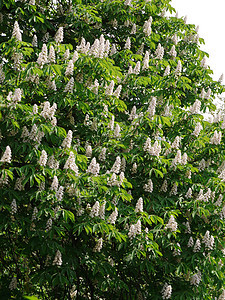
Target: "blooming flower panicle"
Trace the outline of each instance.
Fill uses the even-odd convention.
[[[72,138],[72,132],[73,131],[69,130],[66,137],[63,141],[62,146],[64,148],[71,148]]]
[[[95,252],[100,252],[102,248],[103,244],[103,239],[102,238],[98,239],[98,240],[93,250]]]
[[[116,207],[115,209],[108,218],[108,222],[114,225],[115,225],[116,220],[118,216],[118,211]]]
[[[51,63],[55,63],[56,61],[55,53],[55,49],[54,49],[53,45],[51,45],[49,50],[48,61]]]
[[[17,278],[15,277],[13,277],[9,285],[9,288],[11,291],[17,289]]]
[[[0,162],[5,163],[11,163],[12,155],[11,149],[10,146],[7,146],[5,152],[4,152],[2,157],[0,161]]]
[[[130,50],[131,46],[131,42],[130,37],[128,37],[125,44],[124,49],[126,49]]]
[[[112,173],[116,173],[117,175],[120,171],[121,165],[121,160],[119,156],[117,156],[115,161],[110,171]]]
[[[15,21],[13,30],[12,35],[12,39],[13,37],[16,38],[16,40],[21,41],[22,41],[22,37],[18,22],[16,21]]]
[[[36,34],[34,34],[32,40],[32,46],[34,47],[38,47],[38,40]]]
[[[96,176],[98,175],[100,170],[100,166],[99,163],[96,162],[96,158],[94,157],[91,162],[86,171],[88,173],[90,173]]]
[[[42,167],[46,166],[47,161],[48,157],[46,151],[44,150],[42,150],[41,155],[39,161],[40,166],[44,166]]]
[[[172,295],[172,286],[167,284],[168,283],[165,283],[161,292],[162,294],[162,298],[165,299],[170,299]]]
[[[59,44],[63,42],[64,33],[63,32],[63,27],[59,27],[59,28],[56,33],[54,38],[56,43]]]
[[[171,215],[171,216],[165,228],[165,229],[169,229],[173,232],[177,231],[178,224],[177,223],[173,215]]]
[[[53,265],[60,266],[62,265],[62,255],[60,251],[58,249],[55,256],[55,257],[53,261]]]
[[[144,190],[145,191],[151,193],[153,192],[153,183],[151,179],[149,179],[147,184],[145,184],[143,188]]]
[[[16,214],[17,212],[17,204],[15,199],[14,198],[11,204],[11,212],[12,214]]]

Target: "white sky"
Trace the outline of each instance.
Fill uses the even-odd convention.
[[[192,24],[199,25],[199,36],[205,40],[205,45],[201,44],[201,49],[209,54],[209,59],[207,59],[207,63],[214,72],[213,79],[217,81],[223,72],[225,76],[225,9],[225,0],[172,0],[171,5],[175,8],[178,13],[178,17],[187,16],[187,23]]]

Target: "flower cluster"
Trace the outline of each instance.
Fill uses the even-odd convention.
[[[165,225],[165,229],[171,229],[171,231],[176,232],[174,231],[178,231],[177,230],[178,225],[173,215],[172,214],[166,226]]]
[[[162,294],[162,298],[165,299],[170,299],[172,295],[172,286],[167,284],[168,283],[165,283],[161,292]]]
[[[132,238],[136,237],[137,234],[141,234],[141,220],[138,220],[136,224],[132,224],[130,227],[128,234],[129,239],[130,238]]]

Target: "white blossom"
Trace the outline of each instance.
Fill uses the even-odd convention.
[[[217,132],[217,130],[215,130],[213,135],[210,140],[210,143],[215,145],[219,145],[221,141],[222,136],[222,132],[221,131]]]
[[[175,70],[175,74],[176,76],[180,76],[182,71],[182,65],[180,60],[179,59],[177,66]]]
[[[191,276],[190,279],[190,284],[196,286],[198,286],[201,280],[201,274],[199,271],[198,273]]]
[[[180,249],[181,247],[179,243],[177,243],[177,247],[180,247],[178,249],[174,249],[173,254],[173,256],[177,256],[181,255],[181,250]]]
[[[71,50],[67,49],[66,50],[64,53],[63,57],[65,61],[69,59],[70,55],[70,51]]]
[[[196,100],[192,106],[191,106],[189,110],[191,114],[200,114],[201,102],[198,100]]]
[[[155,52],[155,56],[157,56],[154,58],[162,60],[164,55],[164,50],[163,46],[159,43]]]
[[[22,37],[18,22],[16,21],[15,21],[13,30],[12,34],[12,38],[16,38],[16,40],[21,41],[22,41]]]
[[[142,69],[144,70],[149,68],[149,52],[147,51],[146,50],[145,55],[143,60],[143,64]]]
[[[212,250],[214,245],[214,237],[210,235],[210,232],[208,231],[207,230],[202,240],[203,243],[205,244],[206,250]]]
[[[194,245],[194,241],[192,237],[190,237],[188,242],[187,247],[193,247]]]
[[[194,130],[192,134],[193,135],[196,137],[198,137],[200,133],[203,128],[200,122],[199,121],[196,125]]]
[[[137,117],[136,110],[136,106],[133,106],[130,114],[129,115],[128,121],[129,120],[133,120]]]
[[[3,70],[3,66],[4,65],[0,64],[0,83],[3,83],[5,79],[5,74]]]
[[[110,56],[114,55],[117,51],[116,49],[116,45],[114,43],[111,48]]]
[[[137,173],[137,163],[134,163],[132,167],[131,172],[133,174]]]
[[[86,155],[87,157],[91,157],[92,155],[92,146],[91,145],[87,145],[86,150]]]
[[[136,24],[134,23],[131,30],[130,34],[136,34],[137,28]]]
[[[172,144],[171,143],[171,148],[175,149],[179,149],[181,141],[181,137],[177,136],[176,137]]]
[[[206,167],[206,163],[204,158],[200,161],[199,165],[198,169],[200,170],[198,171],[204,171],[205,167]]]
[[[117,98],[121,97],[120,96],[121,91],[122,89],[122,85],[119,85],[114,92],[113,95],[114,96]]]
[[[176,34],[172,37],[173,44],[174,43],[176,46],[178,43],[178,38]]]
[[[74,87],[74,79],[72,76],[66,85],[64,91],[65,93],[69,92],[67,93],[73,93]]]
[[[16,201],[14,198],[11,204],[11,212],[12,214],[16,214],[17,212],[17,206]]]
[[[175,157],[172,162],[171,167],[178,166],[176,165],[181,164],[182,155],[181,154],[181,150],[177,150],[177,153]]]
[[[56,33],[54,38],[56,43],[58,44],[63,42],[63,35],[64,37],[63,31],[63,27],[59,27],[59,28]]]
[[[193,251],[194,252],[199,252],[201,249],[201,243],[199,239],[197,239],[194,246]]]
[[[121,162],[120,172],[125,172],[126,168],[126,160],[123,156]]]
[[[54,155],[53,155],[49,157],[47,164],[49,167],[49,168],[54,169],[58,169],[59,167],[59,162],[55,159]]]
[[[113,114],[112,117],[108,125],[108,128],[111,130],[115,129],[114,128],[114,122],[115,118]]]
[[[62,255],[60,251],[58,249],[55,256],[55,257],[53,261],[53,265],[60,266],[62,265]]]
[[[57,176],[54,176],[53,181],[51,185],[50,190],[52,190],[57,191],[58,189],[58,180]]]
[[[217,206],[221,206],[223,198],[223,196],[221,193],[218,197],[217,201],[214,203],[216,207]]]
[[[167,284],[168,283],[165,283],[161,292],[162,294],[162,298],[165,299],[170,299],[172,295],[172,286]]]
[[[48,156],[47,158],[47,154],[45,150],[42,150],[42,151],[39,161],[40,166],[45,166],[47,162]]]
[[[48,52],[46,44],[43,44],[41,52],[40,52],[38,57],[37,62],[41,67],[45,64],[48,63]]]
[[[9,285],[9,288],[12,292],[12,290],[17,289],[17,278],[15,277],[13,277]]]
[[[222,75],[220,76],[218,82],[221,83],[222,83],[224,78],[224,74],[220,74]]]
[[[126,49],[130,50],[131,46],[131,42],[130,37],[128,37],[125,44],[124,49]]]
[[[99,212],[99,216],[101,219],[105,219],[105,209],[106,201],[102,201],[104,202],[100,205]]]
[[[173,57],[174,59],[177,55],[177,53],[175,47],[175,46],[174,44],[169,52],[169,55]]]
[[[206,56],[204,56],[204,57],[201,61],[201,67],[205,69],[207,69]]]
[[[98,157],[98,158],[100,161],[104,161],[106,158],[106,149],[107,148],[103,147]]]
[[[110,171],[112,173],[116,173],[117,175],[120,171],[121,165],[121,160],[119,156],[117,156],[115,161]]]
[[[146,21],[145,22],[143,26],[143,31],[147,37],[150,36],[151,32],[152,17],[150,15],[150,18]]]
[[[208,99],[206,100],[210,99],[211,94],[212,92],[210,88],[209,88],[206,93],[205,95],[205,99]]]
[[[90,173],[96,176],[98,175],[100,170],[100,166],[99,163],[96,162],[96,158],[94,157],[91,162],[86,171],[88,173]]]
[[[130,227],[128,234],[129,239],[130,238],[134,238],[137,234],[141,234],[141,220],[139,219],[136,224],[132,224]]]
[[[192,196],[192,190],[193,189],[189,188],[185,196],[185,198],[190,199]]]
[[[75,172],[76,177],[77,176],[79,175],[79,171],[77,166],[75,162],[75,156],[73,152],[71,150],[69,157],[66,162],[64,166],[64,169],[70,169]]]
[[[90,217],[94,218],[92,217],[97,217],[99,215],[99,211],[100,207],[99,201],[96,201],[92,208],[91,207],[90,216]]]
[[[32,216],[31,221],[33,221],[37,219],[38,211],[37,207],[34,207],[33,213]]]
[[[74,67],[73,60],[69,60],[65,73],[65,76],[69,76],[73,75],[73,71]]]
[[[148,112],[148,116],[151,117],[155,115],[156,104],[157,100],[156,97],[152,97],[152,100],[150,102],[147,112]]]
[[[177,195],[177,189],[178,187],[176,182],[175,182],[172,187],[170,193],[170,195]]]
[[[103,244],[103,240],[101,237],[97,242],[93,250],[95,252],[100,252],[102,248]]]
[[[115,209],[108,218],[108,222],[114,225],[115,225],[116,220],[118,216],[118,211],[116,207]]]
[[[143,212],[143,199],[144,198],[140,197],[137,202],[136,204],[135,211],[136,213],[141,212]]]
[[[168,65],[165,70],[163,76],[168,76],[170,73],[170,65]]]
[[[105,94],[106,95],[110,96],[113,95],[114,84],[114,80],[112,80],[109,85],[109,86],[106,87]]]
[[[60,201],[62,200],[64,192],[64,187],[62,186],[60,186],[56,193],[56,195],[55,195],[57,200]]]
[[[184,153],[181,159],[181,165],[186,165],[187,163],[188,157],[186,153]]]
[[[34,47],[38,47],[38,42],[37,37],[34,33],[32,40],[32,46]]]
[[[191,234],[191,229],[189,221],[185,222],[187,223],[182,223],[185,225],[186,229],[185,228],[185,233]]]
[[[223,289],[222,292],[219,297],[218,300],[225,300],[225,289]]]
[[[161,187],[160,191],[167,192],[168,186],[167,180],[164,180],[164,181]]]
[[[153,183],[151,179],[149,179],[147,184],[145,184],[143,188],[144,190],[145,191],[151,193],[153,192]]]
[[[73,131],[69,130],[66,137],[63,141],[62,145],[60,145],[64,148],[71,148],[72,138],[72,132]]]
[[[172,229],[170,230],[174,232],[177,231],[178,224],[177,223],[173,215],[172,214],[165,228],[166,229]]]
[[[7,146],[5,152],[4,152],[2,157],[0,161],[0,162],[5,163],[11,163],[11,157],[12,159],[11,150],[10,146]]]
[[[113,137],[115,138],[119,138],[121,136],[120,131],[121,130],[119,124],[117,123],[114,130],[114,134]]]
[[[75,63],[78,59],[79,56],[77,51],[75,50],[72,58],[72,62]]]
[[[52,220],[50,217],[47,221],[46,226],[46,232],[50,231],[52,228]]]

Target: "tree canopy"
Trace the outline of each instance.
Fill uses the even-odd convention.
[[[101,0],[23,1],[1,0],[0,8],[0,210],[0,299],[22,299],[26,296],[35,296],[40,299],[214,299],[225,300],[224,257],[225,253],[224,228],[225,210],[224,198],[225,182],[225,149],[224,142],[225,116],[217,111],[213,100],[225,90],[221,78],[217,81],[212,79],[213,72],[207,64],[208,54],[200,49],[203,40],[198,36],[198,28],[174,14],[175,10],[170,4],[170,0]]]

